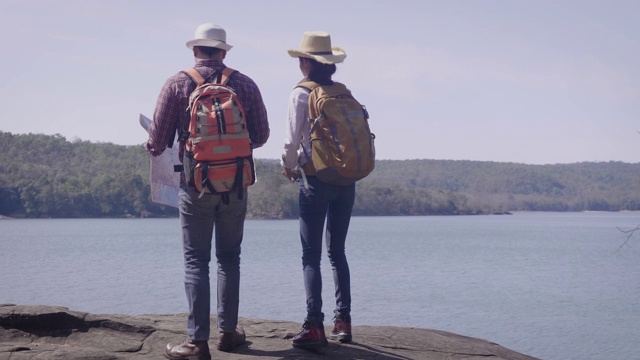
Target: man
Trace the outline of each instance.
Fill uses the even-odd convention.
[[[224,199],[220,194],[200,193],[188,186],[182,172],[179,196],[179,208],[182,231],[185,272],[185,289],[189,307],[187,327],[187,339],[180,344],[168,344],[165,350],[165,357],[172,360],[191,359],[210,359],[208,340],[210,336],[210,297],[209,264],[211,257],[213,231],[215,227],[215,253],[217,260],[217,324],[219,331],[217,349],[223,351],[230,351],[244,342],[246,337],[243,329],[238,324],[239,285],[240,275],[239,265],[244,222],[247,208],[247,194],[244,188],[244,196],[228,196]],[[187,129],[189,118],[187,111],[189,96],[196,86],[195,81],[183,71],[166,80],[158,98],[146,148],[151,155],[158,157],[172,140],[175,130]],[[192,50],[195,58],[195,69],[206,81],[211,81],[225,67],[223,61],[232,46],[226,43],[226,31],[219,26],[207,22],[196,29],[194,38],[185,44]],[[235,72],[226,83],[236,92],[244,108],[252,148],[257,148],[266,143],[270,133],[266,109],[259,90],[254,81],[240,72]],[[179,152],[181,160],[184,154],[185,139],[181,136]]]

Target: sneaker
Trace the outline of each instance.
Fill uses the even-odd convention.
[[[217,348],[220,351],[226,352],[230,352],[237,347],[243,344],[246,340],[246,335],[242,327],[237,326],[235,332],[220,332],[218,339]]]
[[[338,315],[334,319],[334,327],[329,336],[333,340],[337,340],[343,343],[347,343],[352,341],[351,322],[347,322],[342,320]]]
[[[302,328],[302,331],[298,334],[292,339],[292,346],[296,348],[310,349],[314,349],[327,346],[328,342],[326,338],[324,328],[322,323],[313,324],[309,321],[305,321]]]
[[[167,344],[163,355],[168,359],[173,360],[210,360],[211,358],[210,352],[207,341],[193,341],[188,339],[180,344]]]

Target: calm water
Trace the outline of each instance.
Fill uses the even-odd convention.
[[[640,352],[640,233],[620,249],[625,237],[617,228],[630,229],[640,223],[640,213],[517,213],[512,216],[388,217],[357,217],[353,219],[347,249],[352,272],[353,318],[356,325],[386,325],[431,328],[487,339],[517,351],[545,359],[638,359]],[[62,305],[74,310],[98,313],[180,313],[186,311],[182,282],[181,244],[177,219],[59,219],[55,220],[0,220],[0,303]],[[297,221],[252,220],[247,222],[242,261],[241,316],[302,322],[304,315],[304,303]],[[325,313],[331,318],[333,285],[326,255],[323,259]]]

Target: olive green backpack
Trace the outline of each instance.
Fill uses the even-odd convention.
[[[349,185],[367,176],[373,171],[375,164],[375,148],[374,143],[375,135],[371,132],[368,121],[369,117],[366,107],[358,102],[344,84],[335,82],[331,85],[321,85],[315,82],[302,80],[297,86],[310,90],[308,101],[310,141],[311,154],[307,154],[308,162],[303,169],[306,175],[315,175],[322,182],[335,185]]]

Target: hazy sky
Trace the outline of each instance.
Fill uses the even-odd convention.
[[[128,145],[143,144],[147,135],[138,123],[138,113],[152,115],[158,93],[166,78],[194,64],[192,53],[185,46],[199,23],[214,22],[227,29],[227,42],[234,46],[224,63],[252,77],[260,87],[269,113],[272,134],[268,144],[254,153],[257,158],[279,158],[283,142],[288,94],[300,77],[297,60],[290,58],[285,50],[298,47],[304,30],[322,30],[330,32],[334,46],[344,47],[348,55],[333,79],[346,83],[369,111],[379,159],[450,159],[545,164],[596,161],[640,162],[640,1],[532,0],[404,1],[400,0],[336,1],[275,0],[265,1],[58,0],[0,0],[0,132],[60,134],[68,138]]]

